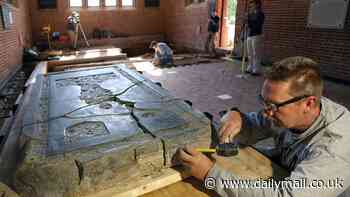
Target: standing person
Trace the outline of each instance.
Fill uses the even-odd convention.
[[[75,42],[77,30],[77,26],[79,21],[79,14],[75,11],[73,11],[71,15],[67,17],[67,33],[71,43],[71,48],[74,49],[75,49]]]
[[[154,54],[154,58],[152,62],[155,65],[169,65],[173,64],[173,52],[169,46],[165,43],[164,42],[160,42],[152,41],[150,45],[150,48],[154,49],[155,53]]]
[[[211,15],[209,20],[208,27],[208,36],[205,47],[205,51],[211,55],[212,56],[216,56],[215,43],[215,36],[216,34],[219,30],[219,24],[220,18],[216,13],[212,15]]]
[[[261,8],[261,4],[260,0],[250,0],[249,3],[248,13],[247,17],[248,29],[247,48],[248,56],[248,67],[246,71],[247,73],[251,73],[253,75],[259,75],[261,72],[261,62],[262,44],[263,40],[262,39],[263,27],[265,16]]]
[[[349,130],[350,114],[349,109],[322,96],[323,88],[323,82],[320,76],[319,66],[313,60],[303,57],[291,57],[275,63],[267,74],[260,94],[258,98],[262,105],[262,110],[249,113],[242,113],[235,109],[224,116],[219,134],[221,143],[229,143],[235,138],[242,144],[251,145],[265,138],[274,137],[276,146],[270,153],[270,157],[276,158],[281,165],[290,172],[290,176],[281,181],[276,181],[269,187],[263,187],[258,180],[251,180],[248,185],[239,185],[239,181],[244,181],[248,184],[248,180],[242,180],[236,175],[225,170],[216,164],[203,154],[190,147],[178,150],[180,161],[190,169],[193,176],[202,181],[214,181],[215,189],[221,196],[290,197],[321,197],[350,196],[350,134]],[[225,180],[238,183],[235,187],[225,186]],[[301,181],[305,182],[304,187],[296,184]]]

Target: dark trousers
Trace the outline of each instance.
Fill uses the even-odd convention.
[[[211,54],[212,55],[216,55],[215,44],[215,33],[213,32],[209,32],[207,40],[205,46],[205,50],[206,52]]]

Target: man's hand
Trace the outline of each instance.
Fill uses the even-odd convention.
[[[183,148],[185,149],[179,149],[178,152],[178,158],[182,164],[188,167],[189,167],[191,175],[200,180],[204,181],[209,171],[213,166],[214,164],[208,157],[192,148],[188,147]]]
[[[160,65],[160,60],[158,59],[154,59],[152,62],[153,65],[156,66]]]
[[[232,142],[234,137],[241,131],[242,125],[242,119],[240,113],[236,111],[230,111],[223,116],[221,120],[221,125],[218,135],[219,133],[219,137],[220,143],[228,143]]]

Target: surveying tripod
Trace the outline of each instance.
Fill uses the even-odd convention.
[[[80,22],[77,22],[76,24],[75,31],[74,46],[74,48],[77,48],[77,44],[79,35],[79,32],[80,30],[83,36],[83,38],[88,48],[90,45],[86,37],[86,35]]]

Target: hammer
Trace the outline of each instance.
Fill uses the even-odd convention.
[[[237,143],[219,143],[219,138],[217,134],[217,132],[219,128],[219,124],[215,121],[213,119],[213,115],[208,112],[204,112],[204,114],[211,122],[212,138],[212,142],[210,147],[216,147],[214,148],[199,148],[195,149],[199,152],[206,153],[216,153],[221,156],[233,156],[238,154],[239,150]],[[220,111],[219,114],[222,118],[227,111]]]
[[[195,149],[199,152],[206,153],[216,153],[221,156],[233,156],[238,154],[238,146],[234,143],[221,143],[216,146],[216,148],[197,148]]]

